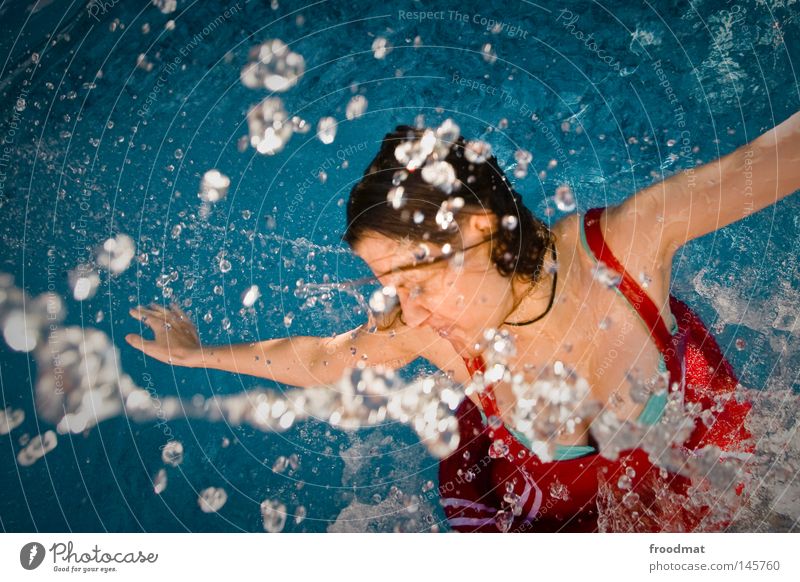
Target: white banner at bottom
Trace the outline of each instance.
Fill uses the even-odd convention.
[[[184,581],[250,579],[254,574],[268,581],[278,579],[289,582],[298,578],[325,581],[398,580],[538,580],[612,576],[615,581],[692,579],[701,580],[800,580],[797,545],[800,538],[792,534],[416,534],[178,534],[3,534],[0,538],[0,569],[3,580],[103,580],[117,582],[180,576]]]

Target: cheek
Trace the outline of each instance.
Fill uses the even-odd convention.
[[[445,281],[445,285],[443,302],[447,305],[448,312],[457,311],[465,318],[473,316],[473,308],[479,308],[490,303],[490,295],[485,288],[487,282],[484,274],[478,273],[470,273],[450,276]]]

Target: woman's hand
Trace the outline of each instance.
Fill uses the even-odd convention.
[[[147,355],[166,363],[191,366],[194,358],[199,354],[201,345],[196,329],[188,317],[175,303],[168,309],[156,304],[152,304],[148,307],[138,306],[130,310],[130,315],[145,324],[153,330],[155,337],[153,341],[145,340],[142,336],[135,334],[128,334],[125,338],[130,345],[140,350]]]

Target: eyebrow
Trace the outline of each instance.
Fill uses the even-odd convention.
[[[417,268],[426,266],[443,261],[452,257],[457,252],[464,252],[492,240],[491,236],[477,242],[450,253],[446,254],[441,254],[431,259],[426,259],[419,262],[415,261],[406,265],[389,269],[378,275],[368,276],[343,282],[341,285],[349,286],[353,287],[363,285],[372,282],[379,282],[379,278],[392,273],[401,272]]]

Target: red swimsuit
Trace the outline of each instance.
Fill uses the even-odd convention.
[[[463,400],[456,411],[461,439],[460,448],[440,462],[439,474],[441,502],[451,528],[460,531],[564,532],[625,531],[693,531],[708,513],[706,506],[692,509],[685,496],[691,483],[687,477],[662,471],[649,461],[647,453],[638,448],[623,451],[615,462],[604,457],[597,452],[571,459],[542,462],[503,425],[491,385],[480,396],[482,408],[492,422],[484,424],[480,411],[468,397]],[[677,333],[670,334],[656,306],[605,245],[599,225],[602,208],[593,208],[584,215],[585,241],[597,260],[623,276],[617,287],[634,307],[650,330],[670,375],[670,384],[677,382],[683,392],[684,402],[697,402],[705,410],[713,410],[716,396],[727,395],[717,407],[710,428],[698,418],[693,431],[683,447],[690,452],[712,444],[733,456],[752,454],[754,447],[744,421],[751,406],[749,402],[738,403],[732,395],[738,381],[731,366],[722,355],[717,343],[697,315],[681,301],[670,295],[670,308],[678,324]],[[484,368],[483,358],[464,359],[471,374]],[[598,504],[605,508],[619,505],[618,509],[604,512],[603,521],[598,521]],[[621,477],[630,483],[623,490],[617,486]],[[608,518],[623,512],[629,519]],[[738,483],[736,493],[741,495],[744,484]],[[599,448],[590,435],[595,451]]]

